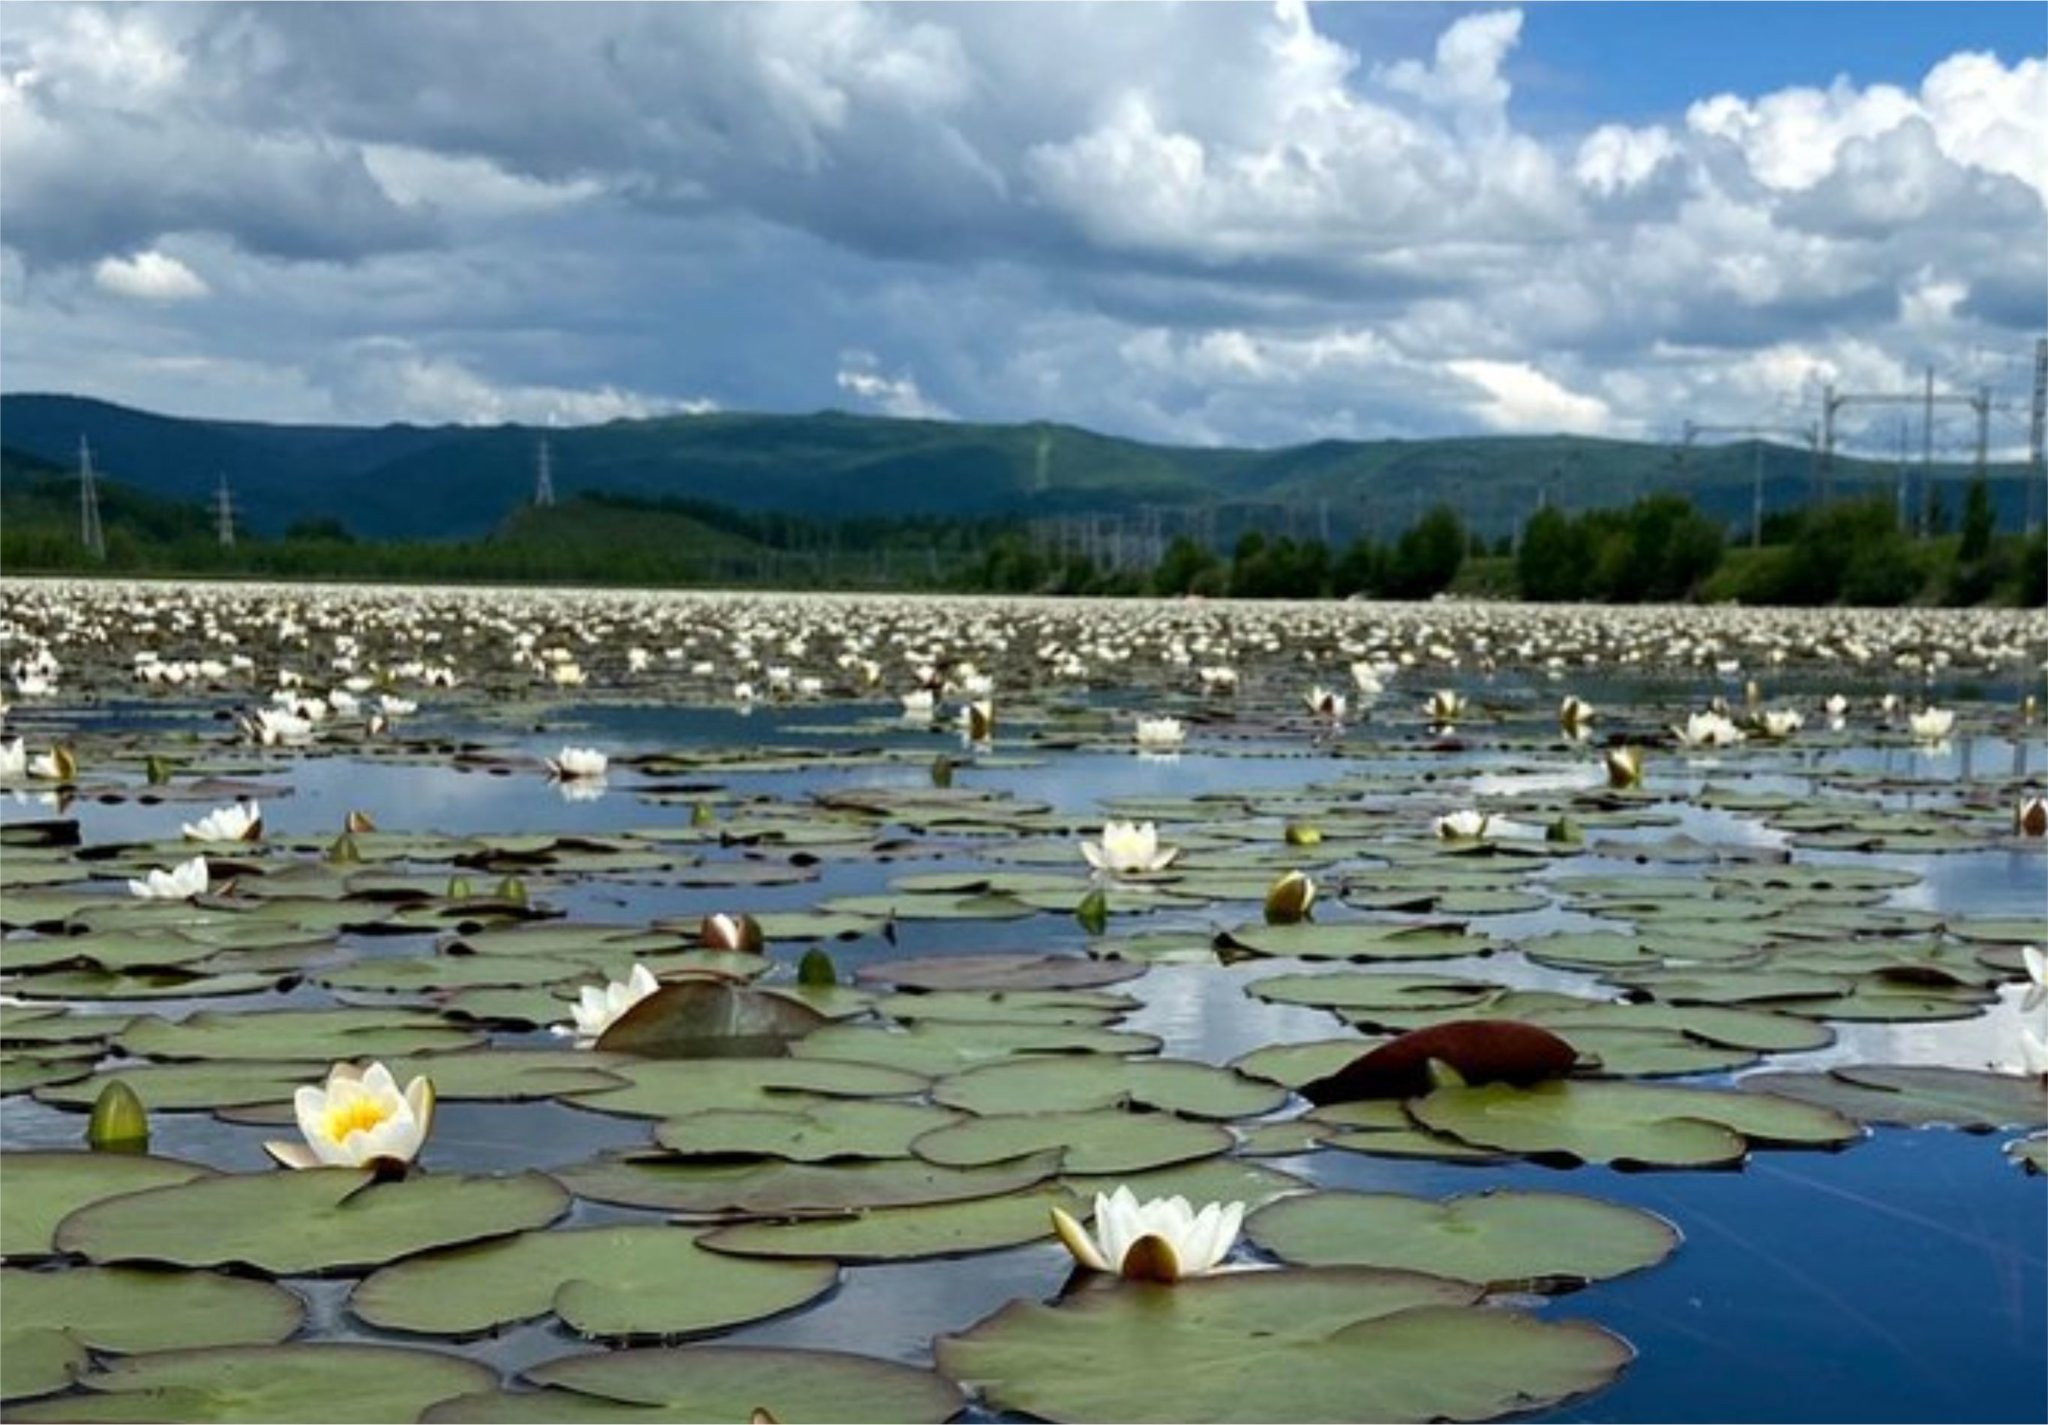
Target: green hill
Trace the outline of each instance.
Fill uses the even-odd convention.
[[[169,417],[66,394],[0,396],[0,426],[9,447],[63,469],[72,467],[81,436],[90,439],[100,470],[162,499],[199,506],[225,476],[247,528],[272,535],[305,518],[336,518],[356,535],[380,539],[473,539],[489,534],[531,495],[540,441],[548,441],[558,493],[601,492],[830,519],[924,515],[959,519],[1105,516],[1227,545],[1243,529],[1280,530],[1342,542],[1363,531],[1385,538],[1409,525],[1424,505],[1447,499],[1489,537],[1514,528],[1544,501],[1570,509],[1617,505],[1660,488],[1676,490],[1731,527],[1746,524],[1759,460],[1768,510],[1795,508],[1807,499],[1810,465],[1806,451],[1750,442],[1687,450],[1651,443],[1554,436],[1356,442],[1328,440],[1274,450],[1175,447],[1131,441],[1053,423],[1001,425],[887,419],[829,411],[802,416],[724,413],[629,420],[556,431],[524,426],[296,426]],[[2025,514],[2022,469],[2007,465],[1992,472],[2001,525],[2017,529]],[[1892,485],[1890,467],[1841,458],[1836,491]],[[1938,483],[1959,486],[1967,468],[1936,466]]]

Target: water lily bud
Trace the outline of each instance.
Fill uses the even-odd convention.
[[[1288,823],[1284,833],[1287,844],[1297,846],[1315,846],[1321,844],[1323,835],[1319,827],[1306,823]]]
[[[807,986],[832,986],[838,984],[838,972],[829,954],[821,948],[813,946],[801,957],[798,967],[798,983]]]
[[[516,876],[508,875],[500,881],[494,893],[496,899],[517,905],[526,905],[528,897],[527,889],[522,879]]]
[[[1620,789],[1627,789],[1641,786],[1644,773],[1644,754],[1640,747],[1631,745],[1608,749],[1604,758],[1609,787]]]
[[[1075,909],[1075,919],[1086,932],[1092,935],[1102,934],[1107,927],[1108,905],[1106,893],[1098,886],[1084,896]]]
[[[1299,871],[1288,871],[1269,888],[1264,901],[1264,915],[1267,923],[1277,925],[1298,923],[1308,917],[1316,895],[1316,886],[1309,876]]]
[[[1583,831],[1577,822],[1568,816],[1559,816],[1546,827],[1545,840],[1553,844],[1576,845],[1583,842]]]
[[[2048,837],[2048,798],[2038,796],[2022,797],[2015,809],[2014,818],[2015,833],[2024,837],[2037,838]]]
[[[145,775],[147,784],[154,786],[166,785],[171,779],[172,775],[170,766],[160,755],[151,754],[145,758]]]
[[[699,801],[692,806],[691,825],[697,827],[711,826],[715,821],[715,813],[710,803]]]
[[[125,1082],[117,1079],[107,1084],[95,1101],[88,1124],[87,1139],[89,1147],[96,1151],[139,1153],[146,1152],[150,1133],[146,1110],[141,1100]]]
[[[465,876],[457,875],[451,877],[447,886],[446,899],[453,901],[467,900],[473,897],[474,893],[471,881]]]
[[[330,864],[354,864],[362,861],[360,851],[352,835],[345,832],[328,845],[323,855],[323,859]]]
[[[57,744],[51,749],[50,762],[53,779],[63,783],[74,783],[77,777],[78,765],[75,755],[67,745]]]
[[[2021,706],[2021,716],[2024,723],[2031,724],[2036,721],[2038,714],[2038,703],[2035,695],[2029,694],[2022,699]]]
[[[765,952],[765,937],[759,924],[751,915],[742,914],[735,916],[720,913],[706,916],[700,925],[699,944],[706,948],[738,953],[759,954]]]
[[[942,754],[931,763],[929,772],[931,786],[942,789],[950,788],[953,783],[954,762],[948,757]]]
[[[344,831],[353,834],[367,833],[376,831],[375,823],[367,813],[359,810],[350,810],[344,819]]]

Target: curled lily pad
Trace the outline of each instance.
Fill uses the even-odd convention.
[[[1288,1198],[1264,1207],[1247,1219],[1246,1234],[1254,1243],[1291,1264],[1313,1266],[1347,1265],[1402,1269],[1473,1282],[1492,1290],[1562,1289],[1617,1276],[1658,1263],[1677,1247],[1680,1234],[1665,1220],[1637,1209],[1581,1196],[1541,1192],[1491,1191],[1439,1201],[1390,1193],[1320,1192]]]
[[[382,1268],[358,1284],[349,1299],[352,1312],[375,1327],[444,1335],[468,1335],[553,1312],[573,1331],[591,1337],[682,1336],[721,1329],[791,1310],[820,1296],[837,1282],[837,1267],[828,1261],[755,1262],[705,1251],[688,1231],[672,1227],[635,1225],[526,1233],[511,1238],[426,1254]]]
[[[11,1419],[52,1421],[229,1422],[318,1422],[344,1418],[362,1420],[413,1420],[433,1402],[495,1385],[496,1373],[489,1367],[441,1352],[350,1343],[289,1343],[275,1345],[221,1347],[151,1353],[110,1362],[79,1378],[88,1393],[54,1398],[10,1410]]]
[[[1617,1082],[1553,1081],[1524,1089],[1501,1084],[1439,1089],[1408,1104],[1408,1112],[1424,1127],[1481,1147],[1526,1154],[1651,1167],[1707,1166],[1739,1162],[1752,1145],[1834,1147],[1854,1140],[1863,1132],[1855,1123],[1830,1109],[1733,1091]],[[1750,1105],[1768,1103],[1763,1113]]]
[[[273,1284],[199,1272],[160,1272],[126,1268],[83,1267],[54,1272],[0,1268],[0,1293],[4,1293],[9,1331],[24,1327],[62,1329],[95,1350],[122,1353],[281,1341],[297,1330],[304,1316],[304,1304],[294,1293]]]
[[[1588,1322],[1549,1323],[1512,1311],[1473,1308],[1479,1290],[1466,1284],[1408,1273],[1334,1267],[1217,1276],[1164,1285],[1125,1283],[1074,1294],[1057,1306],[1016,1301],[969,1330],[935,1343],[941,1370],[977,1382],[991,1407],[1057,1420],[1380,1421],[1480,1420],[1549,1406],[1611,1382],[1634,1355],[1626,1343]]]
[[[191,1267],[238,1264],[279,1275],[377,1266],[415,1252],[541,1226],[567,1209],[568,1193],[551,1178],[535,1172],[500,1178],[423,1176],[397,1182],[376,1182],[368,1171],[327,1168],[216,1177],[102,1201],[71,1213],[54,1235],[58,1248],[100,1263],[149,1262]]]
[[[1363,1098],[1408,1096],[1428,1091],[1437,1065],[1446,1066],[1468,1085],[1499,1082],[1524,1086],[1568,1074],[1577,1062],[1577,1051],[1569,1042],[1541,1027],[1509,1020],[1460,1020],[1414,1030],[1372,1048],[1332,1074],[1301,1085],[1299,1091],[1312,1102],[1320,1104]]]
[[[737,1058],[757,1057],[782,1052],[789,1043],[829,1023],[827,1016],[795,1000],[709,977],[668,983],[630,1007],[598,1039],[599,1051],[666,1059]]]
[[[547,1388],[530,1395],[494,1393],[467,1396],[438,1405],[425,1418],[432,1421],[603,1421],[641,1419],[652,1421],[725,1422],[765,1418],[791,1425],[809,1422],[900,1422],[904,1425],[936,1425],[957,1413],[964,1402],[958,1387],[933,1372],[843,1352],[720,1346],[616,1351],[558,1358],[527,1369],[526,1378]]]
[[[44,1256],[58,1252],[54,1237],[58,1224],[71,1213],[90,1204],[122,1195],[214,1176],[214,1170],[203,1165],[165,1157],[76,1151],[44,1152],[10,1150],[0,1154],[0,1255],[11,1260]]]

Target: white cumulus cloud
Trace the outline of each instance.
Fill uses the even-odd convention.
[[[210,288],[187,264],[157,250],[147,250],[124,258],[107,257],[94,266],[93,277],[96,286],[115,295],[153,302],[179,302],[208,296]]]

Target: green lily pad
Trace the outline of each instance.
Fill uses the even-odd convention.
[[[943,955],[885,961],[863,966],[856,977],[863,983],[891,984],[902,990],[1048,990],[1093,988],[1133,979],[1145,972],[1143,966],[1101,961],[1084,956],[1017,953]]]
[[[640,1060],[607,1070],[627,1080],[625,1087],[573,1095],[570,1102],[601,1112],[640,1117],[669,1118],[713,1108],[805,1111],[822,1106],[814,1100],[836,1098],[889,1098],[921,1093],[930,1083],[925,1077],[887,1068],[818,1059]]]
[[[99,1072],[81,1080],[43,1086],[34,1092],[39,1101],[66,1108],[88,1109],[107,1085],[117,1080],[126,1083],[150,1111],[182,1111],[289,1102],[297,1086],[325,1078],[325,1067],[314,1063],[255,1061],[225,1061],[193,1063],[132,1065]]]
[[[1189,1061],[1132,1060],[1092,1055],[1029,1058],[986,1065],[940,1080],[931,1091],[935,1102],[982,1115],[1080,1111],[1134,1105],[1206,1119],[1229,1119],[1259,1116],[1283,1105],[1287,1096],[1284,1089],[1249,1080],[1228,1070]]]
[[[705,1251],[691,1233],[674,1227],[634,1225],[526,1233],[511,1238],[426,1254],[382,1268],[357,1285],[350,1298],[351,1311],[374,1327],[443,1335],[471,1335],[554,1312],[570,1329],[589,1337],[684,1336],[718,1330],[792,1310],[829,1291],[839,1279],[836,1265],[828,1261],[757,1263]]]
[[[1007,990],[895,993],[876,1002],[874,1009],[905,1024],[929,1019],[958,1023],[1021,1023],[1102,1026],[1139,1007],[1139,1002],[1127,996],[1087,990],[1005,991]]]
[[[399,1010],[345,1009],[289,1010],[276,1009],[233,1014],[203,1011],[176,1022],[150,1017],[138,1019],[119,1037],[122,1048],[135,1055],[165,1059],[230,1060],[318,1060],[377,1059],[471,1048],[485,1041],[481,1032],[455,1027],[437,1017]]]
[[[889,1101],[846,1100],[823,1105],[810,1111],[712,1109],[663,1121],[654,1135],[660,1145],[680,1157],[768,1157],[810,1163],[850,1158],[884,1159],[913,1157],[911,1145],[917,1137],[962,1121],[961,1115],[927,1105]]]
[[[11,1322],[0,1330],[0,1399],[11,1403],[25,1397],[48,1394],[71,1386],[74,1376],[89,1368],[90,1356],[86,1347],[67,1331],[48,1327],[16,1326]]]
[[[0,1257],[15,1259],[39,1257],[56,1253],[55,1233],[60,1222],[73,1211],[105,1199],[213,1176],[215,1171],[203,1165],[165,1157],[80,1151],[38,1151],[10,1150],[0,1154]]]
[[[1749,1075],[1738,1086],[1749,1091],[1785,1097],[1830,1108],[1865,1123],[1916,1126],[1938,1124],[1985,1132],[2001,1128],[2036,1128],[2048,1123],[2048,1082],[2037,1076],[2001,1074],[1934,1066],[1853,1065],[1816,1073],[1775,1071]]]
[[[526,1395],[492,1392],[443,1402],[423,1418],[441,1422],[609,1421],[734,1422],[762,1415],[787,1425],[827,1422],[930,1425],[950,1419],[964,1404],[959,1388],[933,1372],[849,1353],[748,1347],[696,1346],[679,1348],[627,1350],[559,1358],[528,1369],[525,1377],[549,1389]]]
[[[1539,1192],[1493,1191],[1439,1201],[1390,1193],[1320,1192],[1285,1199],[1262,1208],[1245,1222],[1246,1237],[1289,1264],[1311,1266],[1366,1266],[1415,1271],[1479,1284],[1490,1290],[1560,1290],[1618,1276],[1659,1263],[1677,1247],[1680,1234],[1665,1220],[1637,1209],[1574,1195]]]
[[[1439,1089],[1406,1105],[1411,1116],[1426,1128],[1478,1146],[1523,1154],[1649,1167],[1706,1166],[1739,1162],[1752,1145],[1830,1147],[1853,1141],[1863,1130],[1833,1110],[1760,1095],[1699,1088],[1598,1081],[1554,1081],[1527,1088],[1496,1085]],[[1768,1101],[1769,1110],[1758,1114],[1749,1105]]]
[[[551,1178],[535,1172],[500,1178],[424,1176],[397,1182],[376,1182],[368,1171],[327,1168],[211,1177],[104,1201],[74,1212],[57,1226],[56,1246],[99,1263],[152,1262],[191,1267],[237,1264],[278,1275],[379,1266],[412,1253],[545,1225],[566,1210],[569,1194]]]
[[[122,1354],[210,1346],[271,1343],[284,1340],[298,1329],[306,1310],[296,1294],[273,1284],[206,1273],[87,1267],[55,1272],[0,1268],[0,1293],[5,1295],[9,1331],[23,1327],[62,1329],[95,1350]]]
[[[1748,1066],[1759,1059],[1758,1051],[1706,1043],[1669,1029],[1633,1028],[1565,1028],[1557,1032],[1582,1056],[1576,1073],[1582,1076],[1623,1078],[1678,1076],[1723,1072]]]
[[[795,1163],[771,1159],[709,1164],[669,1158],[609,1156],[554,1171],[554,1177],[579,1196],[597,1201],[697,1215],[816,1215],[983,1198],[1024,1190],[1053,1176],[1059,1169],[1059,1154],[1047,1153],[982,1167],[954,1169],[913,1159]]]
[[[1467,1284],[1408,1273],[1334,1267],[1223,1275],[1166,1285],[1127,1283],[1076,1293],[1057,1306],[1016,1301],[969,1330],[934,1343],[941,1370],[976,1384],[991,1407],[1052,1420],[1379,1421],[1479,1420],[1546,1407],[1609,1383],[1634,1355],[1625,1342],[1588,1322],[1550,1323],[1513,1311],[1473,1308],[1479,1292]]]
[[[701,1240],[711,1250],[748,1256],[783,1257],[827,1257],[850,1263],[913,1260],[961,1255],[1016,1246],[1052,1236],[1050,1209],[1055,1206],[1071,1210],[1077,1204],[1066,1190],[1050,1185],[1020,1193],[925,1205],[878,1208],[852,1216],[793,1222],[744,1223],[709,1233]]]
[[[1465,935],[1461,922],[1407,924],[1370,921],[1349,921],[1326,923],[1303,922],[1278,925],[1250,924],[1235,928],[1219,938],[1219,947],[1249,954],[1317,960],[1396,960],[1452,958],[1493,953],[1501,947],[1481,937]]]
[[[2005,1155],[2013,1161],[2021,1165],[2031,1174],[2048,1174],[2048,1133],[2036,1133],[2007,1143],[2004,1149]]]
[[[1231,1061],[1230,1067],[1242,1074],[1297,1089],[1303,1084],[1336,1072],[1355,1060],[1379,1041],[1353,1035],[1349,1038],[1269,1045],[1249,1052]]]
[[[289,1343],[276,1345],[223,1347],[153,1353],[110,1362],[79,1378],[89,1393],[55,1398],[9,1410],[12,1419],[44,1421],[231,1422],[305,1422],[411,1420],[436,1401],[495,1385],[492,1368],[440,1352],[349,1343]]]
[[[1155,1052],[1161,1045],[1156,1037],[1078,1025],[927,1020],[915,1023],[906,1030],[892,1031],[872,1026],[840,1025],[817,1032],[795,1048],[795,1057],[865,1063],[937,1077],[960,1072],[977,1065],[1029,1055],[1117,1055]]]
[[[1236,1141],[1228,1130],[1215,1124],[1193,1122],[1167,1114],[1135,1114],[1112,1109],[1086,1112],[998,1115],[978,1118],[930,1132],[913,1143],[915,1154],[928,1161],[959,1167],[988,1164],[1049,1149],[1061,1149],[1063,1172],[1083,1174],[1131,1173],[1226,1153]]]
[[[1270,1002],[1336,1009],[1406,1011],[1455,1009],[1479,1004],[1500,991],[1497,985],[1457,979],[1367,972],[1330,972],[1274,976],[1245,985],[1246,993]]]

